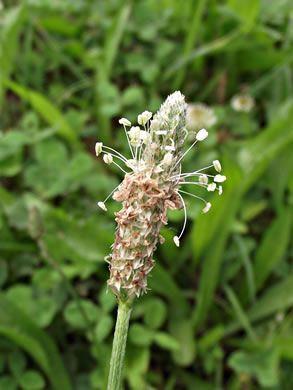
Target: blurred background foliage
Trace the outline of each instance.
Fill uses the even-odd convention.
[[[227,179],[222,197],[203,195],[214,204],[209,214],[201,215],[202,205],[192,198],[187,200],[189,224],[180,249],[174,246],[172,239],[182,224],[183,212],[170,212],[170,223],[163,233],[167,241],[155,255],[157,264],[149,281],[151,291],[136,302],[130,329],[125,372],[125,389],[138,390],[218,390],[293,390],[293,266],[292,223],[293,167],[293,82],[292,73],[293,51],[293,5],[291,0],[140,0],[136,1],[118,0],[2,0],[0,15],[0,177],[0,390],[105,390],[116,304],[112,293],[106,294],[107,267],[104,261],[114,237],[115,224],[113,213],[121,206],[110,199],[107,214],[98,209],[95,202],[103,200],[122,178],[117,168],[110,169],[94,156],[94,143],[99,140],[126,153],[126,141],[117,120],[122,116],[135,122],[137,114],[146,109],[156,111],[167,95],[180,88],[189,103],[203,102],[213,108],[218,121],[209,128],[210,138],[186,158],[183,169],[191,171],[209,165],[211,160],[220,158]],[[255,100],[254,107],[248,112],[233,110],[230,98],[244,92]]]

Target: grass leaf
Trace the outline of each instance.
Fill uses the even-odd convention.
[[[18,39],[21,29],[23,23],[25,19],[25,8],[22,6],[18,6],[7,11],[4,18],[1,21],[0,48],[0,106],[1,108],[2,99],[4,94],[5,88],[5,81],[9,76],[13,68],[13,62],[18,50]]]
[[[23,99],[29,102],[33,107],[52,127],[56,129],[57,134],[58,134],[65,139],[70,142],[73,146],[80,147],[80,144],[77,136],[74,131],[69,124],[64,116],[58,108],[49,101],[46,97],[35,91],[26,88],[12,81],[6,81],[6,86]]]

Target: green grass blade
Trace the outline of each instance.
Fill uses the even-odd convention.
[[[242,184],[243,192],[246,192],[256,181],[264,171],[272,160],[273,160],[282,149],[293,142],[293,100],[291,99],[282,105],[276,114],[274,120],[267,128],[267,129],[261,132],[255,137],[249,140],[240,150],[238,156],[239,164],[245,168],[245,179]]]
[[[227,176],[227,180],[224,185],[224,191],[221,196],[215,195],[212,199],[212,208],[209,213],[200,215],[193,225],[192,232],[193,258],[196,264],[204,252],[204,251],[212,241],[217,232],[227,225],[226,220],[227,212],[229,215],[231,200],[235,197],[235,193],[241,182],[242,177],[242,173],[240,169],[230,157],[226,156],[222,159],[223,170]]]
[[[29,102],[32,106],[52,127],[56,128],[56,132],[62,137],[68,141],[74,146],[81,147],[77,136],[59,109],[49,101],[46,97],[35,91],[27,89],[16,83],[12,81],[6,81],[7,87],[23,99]]]
[[[242,21],[243,23],[243,29],[245,32],[249,32],[256,22],[260,9],[260,0],[248,0],[244,1],[240,0],[229,0],[229,1],[228,5],[234,10]]]
[[[116,57],[118,52],[119,46],[123,36],[130,15],[131,9],[131,4],[129,0],[128,2],[124,3],[121,9],[116,18],[115,18],[106,38],[104,49],[104,65],[105,69],[104,71],[107,78],[109,79],[111,75],[111,71]]]
[[[285,207],[266,232],[261,243],[256,253],[254,265],[254,272],[256,285],[256,289],[259,290],[275,267],[285,254],[291,239],[292,215],[293,217],[292,211],[289,207]]]
[[[157,263],[148,282],[151,289],[158,293],[162,294],[172,302],[178,305],[184,312],[188,312],[188,308],[189,306],[185,297],[181,289],[177,285],[176,283],[165,269],[161,265]]]
[[[193,17],[191,23],[188,27],[183,50],[183,55],[186,56],[191,52],[194,45],[195,45],[198,34],[199,29],[202,16],[207,0],[199,0],[196,5],[196,8],[193,12]],[[178,73],[173,84],[173,90],[177,90],[181,85],[184,78],[186,72],[186,68],[181,68]]]
[[[217,39],[198,48],[193,51],[189,54],[185,56],[183,56],[167,69],[164,76],[164,79],[168,79],[177,71],[189,65],[194,59],[220,51],[222,51],[227,48],[230,43],[237,37],[239,37],[240,32],[241,31],[237,30],[223,37]]]
[[[5,81],[9,76],[13,66],[13,62],[18,50],[18,39],[21,29],[23,23],[25,19],[25,9],[23,6],[12,8],[5,13],[2,21],[1,19],[0,52],[0,106],[1,108],[3,96],[5,92]]]
[[[239,322],[246,331],[247,335],[252,339],[250,340],[256,341],[258,340],[257,336],[252,327],[249,320],[236,295],[232,289],[228,286],[225,286],[225,292],[230,303],[235,313],[235,315]]]
[[[46,373],[54,390],[72,390],[71,384],[60,355],[53,341],[45,332],[35,325],[35,323],[20,310],[16,307],[0,292],[0,310],[1,314],[0,319],[0,334],[7,336],[30,354]]]
[[[253,268],[248,254],[248,251],[243,240],[243,239],[240,235],[236,235],[234,238],[237,246],[238,246],[240,258],[242,260],[246,275],[247,282],[246,283],[249,296],[251,302],[253,302],[255,299],[256,292]]]
[[[227,193],[227,199],[224,199],[224,204],[217,206],[218,197],[213,203],[216,207],[216,211],[204,216],[206,218],[205,222],[201,216],[196,223],[193,229],[195,260],[205,252],[200,283],[197,306],[193,316],[193,323],[196,328],[201,325],[205,319],[213,299],[213,295],[217,285],[220,266],[225,246],[229,233],[230,226],[241,204],[241,200],[246,191],[251,187],[267,167],[271,160],[286,146],[293,140],[292,122],[293,116],[293,102],[289,101],[281,109],[277,116],[276,121],[258,136],[255,141],[253,139],[247,147],[241,149],[242,159],[242,166],[246,168],[244,180],[239,174],[239,169],[235,171],[233,177],[233,171],[228,168],[232,166],[233,162],[226,165],[224,160],[224,167],[227,166],[226,177],[232,176],[231,182],[234,189],[229,188],[229,179],[227,180],[225,190]]]
[[[111,122],[109,117],[105,114],[101,108],[104,102],[103,93],[101,86],[111,81],[111,72],[115,59],[117,56],[119,47],[126,27],[132,7],[130,1],[121,4],[122,6],[117,16],[113,21],[105,41],[104,46],[103,54],[97,66],[95,81],[96,85],[96,92],[95,101],[97,108],[97,115],[99,130],[99,138],[107,143],[111,140]]]
[[[192,316],[192,320],[193,326],[197,329],[202,324],[205,319],[213,299],[213,295],[217,285],[221,263],[223,256],[225,247],[229,234],[231,223],[232,223],[238,209],[241,198],[236,192],[230,200],[229,207],[225,209],[225,218],[220,230],[212,241],[203,259],[199,290],[195,309]]]
[[[277,312],[288,309],[288,308],[293,306],[293,274],[290,274],[286,279],[279,282],[267,289],[265,293],[261,296],[248,312],[247,316],[250,322],[258,321]],[[242,325],[238,322],[232,324],[226,328],[225,332],[225,336],[235,332],[242,328]]]

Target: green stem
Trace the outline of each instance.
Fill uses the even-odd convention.
[[[112,351],[111,359],[110,363],[110,367],[107,390],[120,390],[122,382],[122,374],[125,354],[127,337],[129,324],[130,315],[132,310],[132,306],[133,300],[131,299],[125,302],[120,301],[118,305],[118,311],[115,330]]]

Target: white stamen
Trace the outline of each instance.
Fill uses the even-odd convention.
[[[160,165],[165,166],[169,166],[172,162],[174,157],[172,153],[170,152],[169,152],[165,154],[163,159]]]
[[[140,144],[140,134],[141,130],[139,126],[132,126],[130,130],[129,129],[128,134],[130,138],[130,144],[135,147],[137,148]]]
[[[131,122],[127,119],[126,118],[122,118],[120,119],[119,120],[119,124],[121,124],[125,126],[131,126]]]
[[[209,201],[206,205],[206,206],[202,211],[202,213],[206,213],[210,210],[211,206],[212,206],[210,202]]]
[[[144,131],[143,129],[140,133],[140,138],[142,142],[141,141],[139,152],[139,157],[138,159],[140,163],[141,157],[143,146],[144,144],[148,144],[147,143],[150,138],[149,129],[149,123],[148,126],[144,125]]]
[[[201,186],[203,187],[207,187],[207,186],[206,184],[202,184],[198,182],[189,182],[183,181],[185,182],[180,182],[180,185],[188,184]]]
[[[105,202],[98,202],[97,204],[102,210],[107,211],[107,209],[104,203]]]
[[[138,115],[138,124],[143,125],[141,126],[145,126],[146,123],[150,120],[152,116],[152,112],[146,111],[145,110],[142,114]]]
[[[96,156],[99,156],[102,151],[103,145],[103,143],[101,142],[97,142],[95,145],[95,150]]]
[[[204,212],[207,212],[211,207],[211,203],[206,201],[206,200],[198,196],[188,192],[182,190],[178,190],[182,193],[189,195],[202,201],[206,204],[206,206],[204,210],[207,208],[208,208],[208,210]],[[196,184],[198,183],[193,183]]]
[[[111,154],[104,154],[103,159],[105,163],[109,165],[110,164],[113,162],[113,158]]]
[[[158,135],[166,135],[167,133],[167,131],[165,130],[159,130],[155,132],[157,136]]]
[[[110,147],[106,146],[103,145],[104,150],[105,149],[112,150],[110,151],[115,152],[119,157],[120,155],[121,160],[125,161],[126,163],[127,159],[123,155],[114,149]],[[112,155],[114,157],[118,157],[113,154]]]
[[[189,173],[184,173],[176,175],[172,177],[171,178],[171,179],[176,178],[184,179],[184,178],[196,176],[202,176],[202,174],[197,172],[197,171]],[[214,175],[205,174],[206,177],[216,178],[215,177]]]
[[[208,179],[207,175],[204,174],[200,176],[199,179],[199,183],[202,184],[206,184],[204,185],[208,184]]]
[[[180,241],[178,236],[174,236],[173,239],[174,242],[177,247],[181,246],[180,245]]]
[[[187,173],[181,175],[181,178],[196,176],[199,176],[203,174],[197,172],[196,170],[195,172]],[[208,177],[215,178],[215,175],[205,174]]]
[[[190,172],[180,173],[180,175],[178,174],[170,178],[178,178],[179,175],[182,178],[192,176],[200,176],[200,173],[204,170],[206,170],[212,167],[214,167],[214,165],[211,165],[204,168],[202,168],[196,171]],[[216,176],[214,175],[202,174],[208,177],[210,177],[214,178]]]
[[[128,132],[128,134],[131,140],[139,140],[140,138],[140,132],[141,130],[139,126],[132,126]]]
[[[170,151],[175,151],[175,144],[173,139],[171,139],[171,145],[169,145],[165,146],[165,150]]]
[[[217,175],[214,177],[214,181],[218,183],[221,183],[225,181],[226,180],[226,176],[222,175]]]
[[[146,131],[148,130],[141,130],[140,133],[140,141],[141,139],[142,143],[146,143],[147,139],[148,141],[149,133]]]
[[[215,169],[217,172],[221,172],[222,168],[220,163],[219,160],[214,160],[213,163],[213,165]]]
[[[206,129],[202,129],[196,134],[196,138],[198,141],[202,141],[208,137],[208,133]]]
[[[131,152],[132,157],[134,158],[134,155],[132,147],[130,143],[129,137],[125,126],[123,123],[123,126],[127,140],[129,148]]]
[[[214,183],[209,184],[207,188],[208,193],[209,192],[211,192],[215,191],[216,187],[216,183],[212,182]]]
[[[126,174],[129,173],[127,172],[118,164],[114,161],[113,160],[113,164],[117,166],[120,170]]]
[[[211,165],[206,167],[205,167],[198,170],[195,172],[200,172],[204,170],[208,169],[214,166],[215,165]]]
[[[180,185],[186,184],[191,185],[197,185],[208,189],[208,191],[214,191],[216,189],[218,189],[219,193],[219,195],[222,195],[223,191],[223,190],[222,186],[217,187],[217,186],[213,189],[213,187],[210,187],[210,190],[207,188],[211,185],[216,183],[211,183],[210,185],[202,184],[201,184],[198,182],[180,182]]]
[[[180,198],[184,209],[184,222],[181,232],[178,237],[178,240],[180,240],[181,236],[182,236],[186,226],[187,220],[187,215],[186,206],[183,198],[180,194],[179,192],[176,192]],[[182,190],[181,192],[183,192]]]
[[[168,151],[175,151],[175,147],[171,146],[165,146],[165,150]]]
[[[195,140],[192,144],[187,150],[180,158],[175,165],[173,169],[173,171],[176,167],[187,154],[193,147],[198,141],[199,140]]]
[[[115,187],[105,199],[103,202],[98,202],[101,203],[105,204],[106,202],[117,189],[120,185],[122,183],[119,183],[119,185]]]
[[[127,165],[127,161],[124,157],[123,160],[121,157],[108,152],[102,151],[103,154],[108,155],[109,155],[120,160]],[[103,159],[105,163],[106,162],[104,158],[106,157],[104,155]]]

